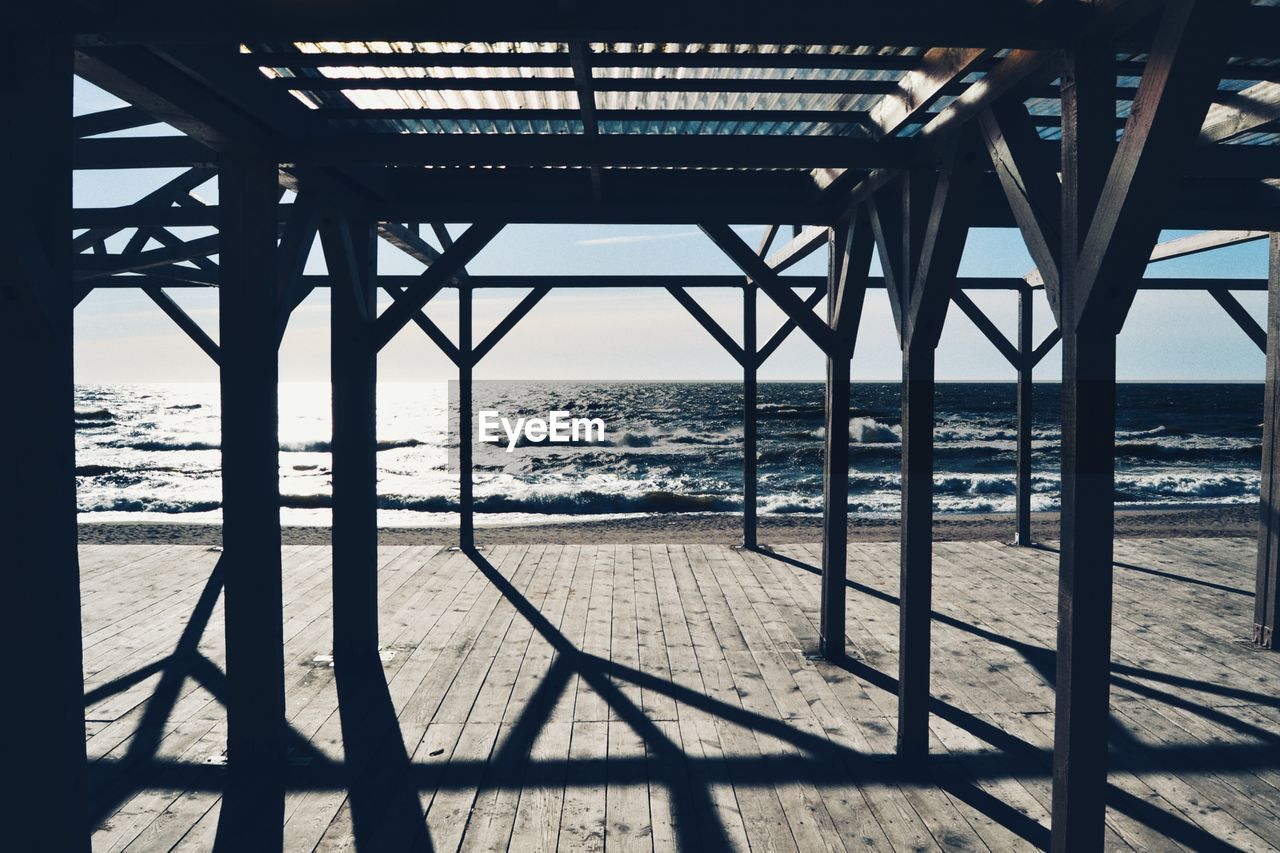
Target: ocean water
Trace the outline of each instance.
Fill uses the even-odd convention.
[[[550,445],[524,442],[512,454],[495,445],[477,449],[475,476],[479,523],[503,524],[649,513],[741,511],[741,388],[734,383],[588,382],[487,382],[476,385],[477,408],[494,408],[508,416],[542,416],[554,408],[607,422],[604,442]],[[77,485],[81,521],[218,521],[220,513],[218,390],[215,385],[82,386],[77,389]],[[1258,498],[1263,386],[1256,384],[1167,384],[1123,384],[1118,388],[1117,501],[1132,507],[1250,503]],[[413,526],[456,524],[457,473],[449,468],[448,390],[446,384],[381,384],[378,410],[380,524]],[[936,393],[935,505],[941,513],[1008,511],[1014,506],[1015,386],[1005,383],[945,383]],[[820,511],[823,407],[821,383],[761,383],[759,470],[761,513],[814,514]],[[288,524],[328,524],[330,403],[327,385],[285,383],[280,393],[282,519]],[[856,383],[851,394],[849,508],[856,513],[896,515],[899,498],[899,385],[892,383]],[[1042,383],[1035,388],[1033,508],[1045,510],[1058,507],[1060,386]]]

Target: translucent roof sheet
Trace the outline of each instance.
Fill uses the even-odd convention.
[[[867,116],[920,61],[924,49],[857,46],[675,43],[455,42],[351,42],[303,42],[242,46],[242,52],[253,54],[264,77],[290,81],[278,83],[338,131],[410,134],[582,134],[588,131],[584,105],[597,134],[615,135],[869,136]],[[1059,106],[1054,82],[1025,101],[1044,139],[1057,138]],[[1280,79],[1280,62],[1237,58],[1231,62],[1242,70],[1238,79],[1225,75],[1220,90],[1242,90],[1262,79]],[[1008,52],[994,51],[934,101],[930,110],[940,112]],[[1118,87],[1136,88],[1146,55],[1123,54]],[[1275,134],[1253,133],[1237,142],[1274,145]],[[918,120],[899,129],[900,136],[912,136],[924,126]],[[1130,106],[1121,90],[1116,115],[1123,120]],[[574,62],[589,70],[589,79],[575,78]]]

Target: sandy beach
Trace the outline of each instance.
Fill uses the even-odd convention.
[[[740,541],[741,516],[729,514],[678,514],[674,513],[617,520],[586,520],[576,523],[493,527],[478,524],[477,541],[482,544],[508,544],[554,542],[567,544],[668,543],[735,544]],[[1132,510],[1116,512],[1117,537],[1256,537],[1258,510],[1256,505],[1186,509]],[[79,525],[80,542],[96,544],[221,544],[221,527],[210,524],[109,522]],[[1013,519],[1010,514],[943,514],[935,517],[936,540],[1006,540],[1012,537]],[[767,516],[760,519],[759,542],[774,545],[820,541],[820,522],[816,517]],[[380,529],[379,541],[386,545],[452,544],[456,539],[456,527],[401,527]],[[848,534],[853,541],[894,541],[899,534],[896,519],[851,517]],[[283,531],[284,544],[329,544],[330,534],[328,527],[286,527]],[[1033,516],[1033,534],[1037,539],[1054,540],[1058,535],[1058,513],[1038,513]]]

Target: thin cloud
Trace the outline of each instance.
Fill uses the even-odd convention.
[[[677,232],[624,235],[609,237],[593,238],[575,241],[574,245],[583,247],[596,246],[619,245],[690,238],[700,236],[702,232],[697,230]],[[764,230],[759,226],[753,226],[744,230],[748,232],[755,232]]]
[[[583,247],[592,246],[620,245],[677,239],[681,239],[698,236],[701,232],[697,231],[688,231],[675,233],[623,235],[610,237],[594,238],[575,241],[574,245]]]

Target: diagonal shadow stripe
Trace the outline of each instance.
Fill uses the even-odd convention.
[[[1198,679],[1112,662],[1113,683],[1127,685],[1132,682],[1117,680],[1115,674],[1119,674],[1176,687],[1200,691],[1251,704],[1280,708],[1280,696],[1220,685]],[[971,635],[1017,651],[1033,666],[1050,687],[1056,681],[1056,650],[1017,640],[988,630],[932,609],[931,616],[932,621],[952,627]],[[899,597],[850,579],[846,583],[847,588],[895,606],[899,605]],[[765,548],[758,548],[757,553],[814,575],[821,575],[820,568]]]
[[[84,694],[84,705],[86,709],[112,696],[125,691],[149,678],[153,675],[172,665],[173,661],[172,656],[167,656],[152,663],[121,676]]]
[[[600,696],[660,759],[660,766],[672,770],[681,767],[685,757],[683,750],[662,732],[644,712],[622,693],[609,677],[611,669],[602,658],[583,653],[563,634],[503,575],[474,548],[463,549],[475,565],[556,652],[565,663],[594,689]],[[731,848],[726,830],[720,822],[709,790],[703,786],[688,785],[675,772],[664,783],[674,796],[682,790],[689,798],[689,814],[676,816],[675,829],[681,849],[700,849],[727,850]]]
[[[452,788],[563,784],[571,767],[577,784],[652,783],[652,764],[643,757],[588,761],[532,761],[528,747],[548,718],[544,708],[552,705],[572,671],[584,678],[646,742],[653,751],[668,757],[666,782],[690,794],[691,818],[677,824],[695,824],[716,813],[708,795],[711,784],[766,786],[800,780],[815,784],[891,784],[941,787],[1039,847],[1046,837],[1044,827],[978,788],[978,779],[1047,778],[1051,754],[945,702],[933,698],[930,710],[1001,751],[932,756],[925,768],[909,766],[892,756],[867,755],[787,725],[784,721],[751,712],[635,669],[581,651],[483,557],[473,554],[479,568],[556,651],[555,660],[495,760],[520,760],[519,772],[493,779],[491,761],[452,763],[443,781],[435,765],[398,764],[395,788],[417,790],[424,785]],[[808,756],[767,756],[711,760],[690,758],[617,689],[616,680],[661,693],[726,721],[769,734],[807,752]],[[1251,744],[1151,746],[1119,742],[1118,760],[1138,775],[1149,772],[1273,769],[1280,765],[1280,750]],[[195,649],[221,587],[215,569],[162,679],[143,716],[164,724],[172,710],[173,698],[164,703],[186,676],[198,680],[219,702],[224,693],[225,674]],[[134,790],[151,785],[220,792],[223,782],[221,770],[156,758],[156,740],[148,753],[131,748],[124,759],[97,761],[92,774],[118,784],[125,769]],[[1184,845],[1200,849],[1217,849],[1222,843],[1197,826],[1109,785],[1108,804]],[[289,790],[350,790],[352,775],[361,771],[316,753],[305,739],[290,727],[295,748],[313,753],[310,765],[291,769]],[[1052,673],[1053,652],[952,620],[972,633],[1030,653],[1029,662]],[[875,687],[896,693],[896,679],[860,662],[847,659],[843,668]],[[709,846],[694,829],[680,839],[683,846]],[[717,824],[709,847],[725,840],[723,826]],[[865,587],[868,594],[896,601],[885,593]],[[361,764],[380,760],[376,749]],[[1163,692],[1147,687],[1147,695],[1164,696]],[[697,779],[697,790],[689,792],[689,780]]]
[[[1192,585],[1202,586],[1224,592],[1252,598],[1257,594],[1252,590],[1235,587],[1171,572],[1118,561],[1114,561],[1113,565],[1117,568],[1158,577]],[[1059,549],[1052,546],[1040,543],[1031,545],[1032,549],[1053,553],[1058,553]]]
[[[191,662],[199,657],[198,647],[223,588],[223,559],[221,556],[211,573],[171,655],[167,659],[158,685],[148,700],[141,719],[131,736],[126,753],[118,766],[118,776],[114,784],[107,785],[91,794],[90,815],[95,824],[112,813],[136,787],[131,785],[129,778],[135,769],[155,758],[168,720],[179,697],[182,686],[188,675]]]

